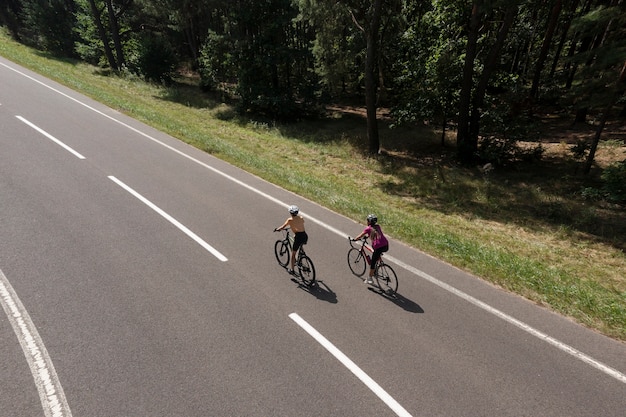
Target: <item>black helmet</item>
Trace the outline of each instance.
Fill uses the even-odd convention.
[[[295,216],[296,215],[299,213],[299,210],[298,206],[295,205],[291,205],[289,208],[289,212],[290,214]]]
[[[377,222],[377,216],[373,214],[369,214],[367,217],[367,221],[369,225],[375,225]]]

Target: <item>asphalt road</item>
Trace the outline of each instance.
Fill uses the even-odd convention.
[[[363,226],[249,174],[0,57],[0,305],[0,416],[101,416],[105,417],[208,416],[617,416],[626,416],[626,345],[593,332],[543,308],[501,290],[392,239],[388,260],[399,276],[399,295],[393,299],[372,291],[351,274],[346,263],[347,235],[358,235]],[[298,285],[275,261],[272,247],[279,236],[271,231],[285,220],[289,204],[300,205],[310,238],[307,250],[315,264],[321,287],[315,291]]]

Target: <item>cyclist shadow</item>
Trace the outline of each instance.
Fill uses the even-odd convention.
[[[412,313],[421,314],[425,312],[420,305],[413,301],[405,297],[398,293],[389,294],[384,291],[378,288],[372,287],[368,287],[368,291],[369,290],[392,302],[407,311]]]
[[[320,300],[335,304],[338,302],[336,293],[331,290],[324,281],[316,280],[314,284],[310,285],[305,284],[300,280],[295,277],[290,278],[294,283],[298,284],[298,287],[303,290],[314,296]]]

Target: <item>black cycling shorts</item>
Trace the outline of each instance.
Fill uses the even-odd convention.
[[[295,252],[299,249],[301,245],[306,244],[308,241],[308,236],[306,232],[296,232],[294,238],[293,247],[293,251]]]
[[[383,252],[387,252],[390,246],[386,245],[378,248],[373,251],[373,252],[370,265],[373,267],[376,263],[380,257]]]

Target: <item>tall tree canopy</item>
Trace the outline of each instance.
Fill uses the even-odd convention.
[[[591,111],[606,119],[618,107],[625,113],[623,68],[626,60],[626,0],[618,0],[382,0],[235,0],[226,2],[214,0],[5,0],[0,7],[0,22],[17,39],[58,56],[75,57],[117,71],[132,71],[152,81],[169,82],[180,67],[199,72],[202,88],[235,93],[241,111],[262,114],[275,119],[289,120],[316,113],[325,101],[357,97],[367,109],[368,152],[379,152],[377,109],[382,106],[390,108],[396,124],[431,122],[442,127],[442,143],[446,130],[455,125],[458,159],[468,163],[479,161],[499,162],[502,152],[514,153],[518,138],[529,138],[528,121],[537,105],[546,102],[574,112],[580,121]],[[603,124],[590,147],[586,167],[591,167]]]

